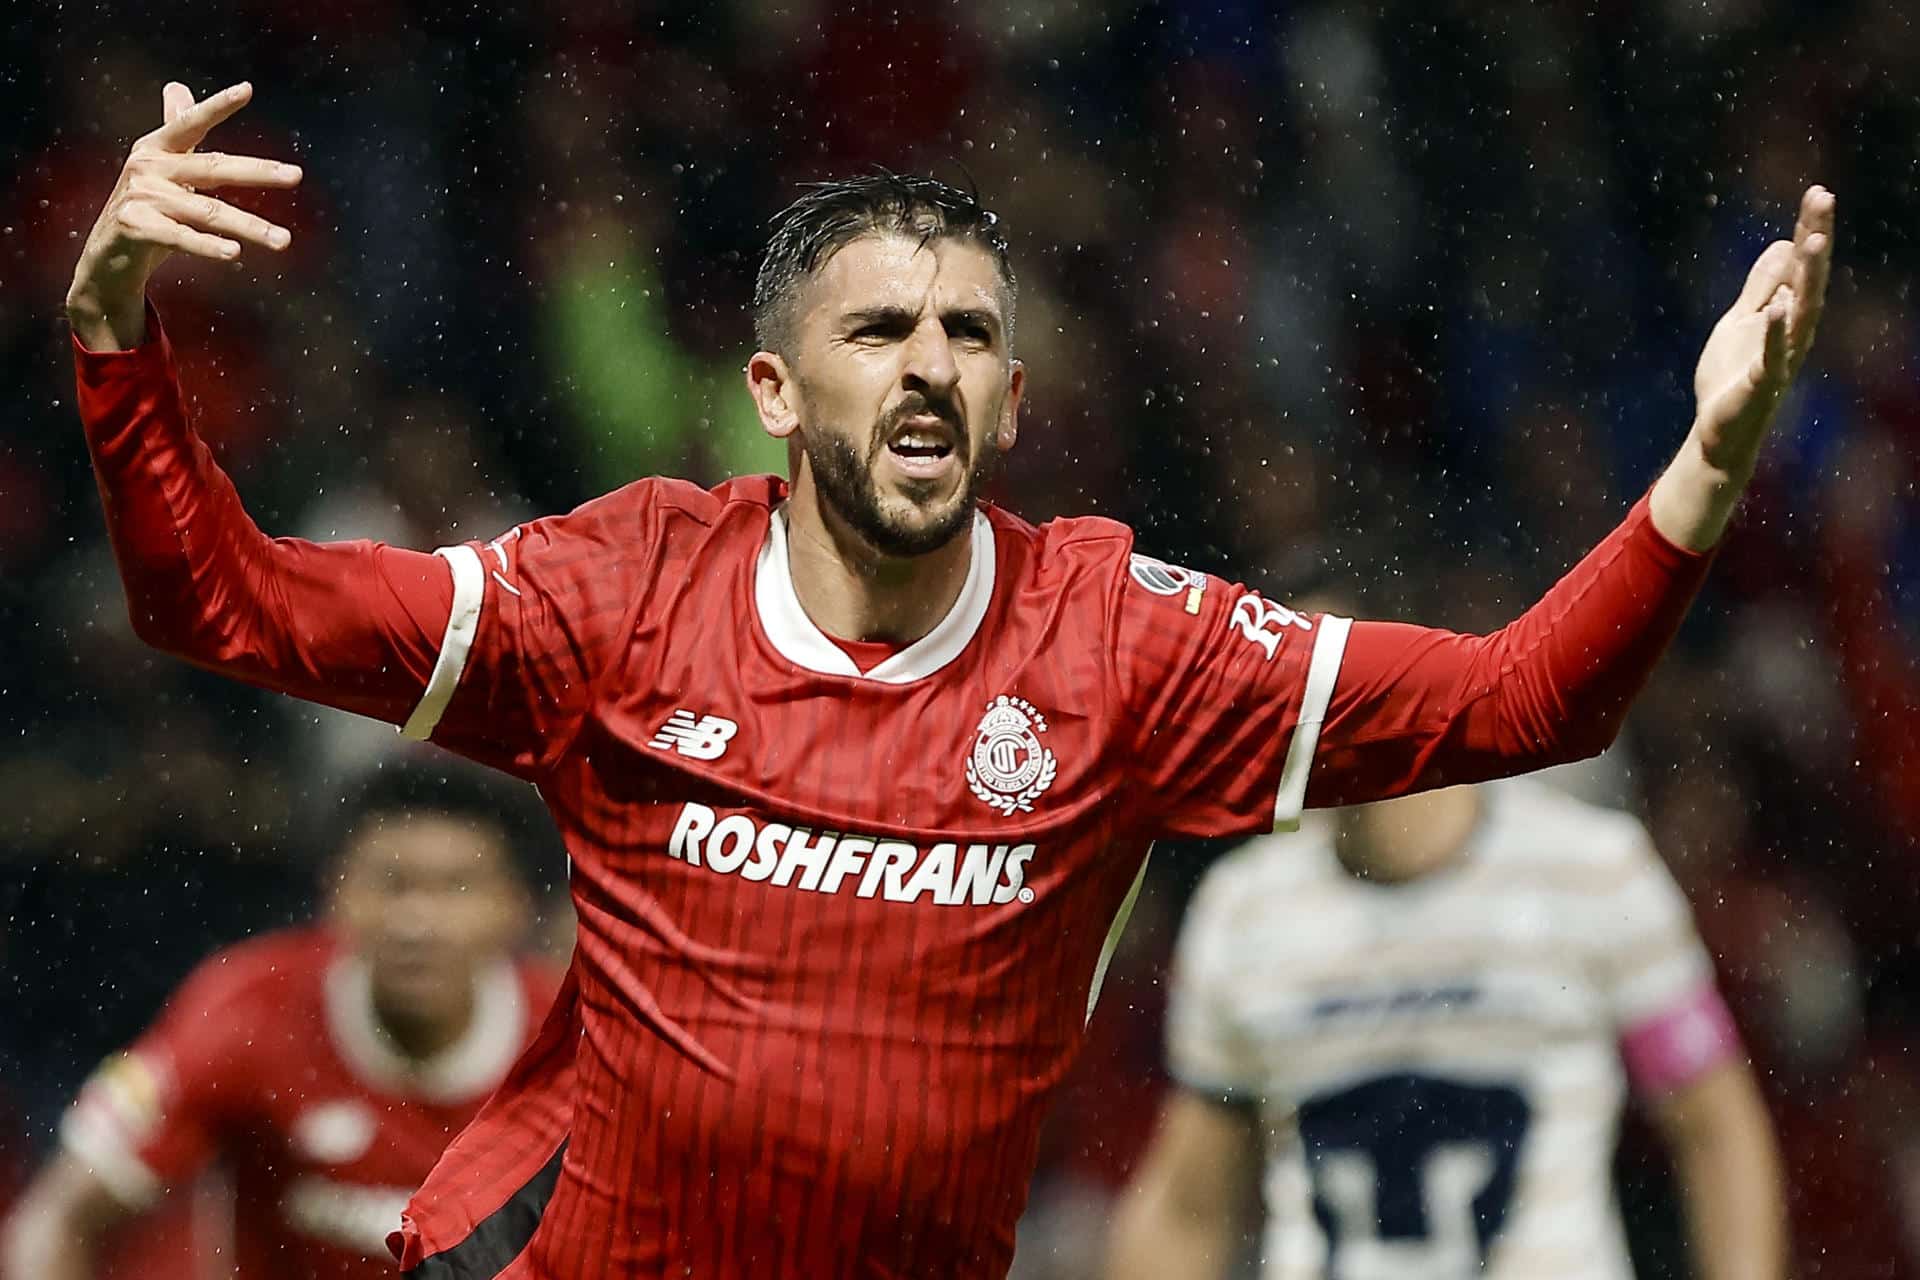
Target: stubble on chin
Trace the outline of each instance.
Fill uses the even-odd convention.
[[[808,435],[803,444],[821,502],[881,554],[899,558],[919,557],[944,547],[970,527],[977,496],[991,476],[997,459],[990,444],[974,461],[961,488],[932,512],[902,495],[883,499],[874,474],[878,453],[863,458],[851,440],[836,433],[821,439]]]

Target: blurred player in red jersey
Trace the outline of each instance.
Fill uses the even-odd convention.
[[[401,771],[385,772],[362,791],[335,860],[327,924],[270,934],[220,952],[200,965],[140,1040],[97,1070],[61,1127],[62,1149],[30,1186],[8,1227],[5,1256],[6,1280],[74,1280],[98,1275],[97,1252],[126,1259],[112,1274],[187,1280],[219,1274],[244,1280],[375,1277],[393,1273],[385,1241],[412,1192],[526,1047],[555,993],[554,976],[511,951],[528,929],[530,901],[493,788]],[[147,1209],[180,1226],[198,1174],[217,1161],[232,1186],[230,1249],[175,1229],[160,1237],[136,1231],[116,1250],[114,1228]]]
[[[930,180],[885,174],[818,186],[780,216],[759,273],[748,387],[766,431],[788,443],[791,480],[743,477],[708,491],[675,480],[643,479],[572,512],[439,552],[267,539],[191,428],[145,283],[168,252],[232,261],[246,245],[282,249],[288,233],[205,191],[294,184],[294,167],[195,150],[252,92],[242,84],[198,103],[176,83],[163,91],[165,123],[138,142],[86,245],[69,294],[81,410],[136,631],[157,647],[239,679],[400,724],[404,731],[536,782],[570,848],[580,930],[569,989],[536,1046],[415,1197],[394,1245],[415,1277],[996,1277],[1008,1267],[1045,1101],[1070,1064],[1152,839],[1168,834],[1229,835],[1293,824],[1301,810],[1527,770],[1602,749],[1690,603],[1819,317],[1831,251],[1834,199],[1810,188],[1793,239],[1771,245],[1705,346],[1695,377],[1699,412],[1677,459],[1618,529],[1519,620],[1485,637],[1298,613],[1225,581],[1136,554],[1128,528],[1090,517],[1034,527],[976,497],[1015,436],[1026,372],[1012,356],[1015,285],[998,221],[968,194]]]

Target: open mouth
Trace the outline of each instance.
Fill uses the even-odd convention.
[[[889,439],[887,447],[894,456],[914,469],[926,468],[942,462],[955,452],[956,436],[945,421],[934,417],[918,416],[903,423]]]

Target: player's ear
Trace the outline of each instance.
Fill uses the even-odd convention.
[[[747,387],[754,401],[764,430],[775,439],[789,438],[799,426],[798,387],[783,357],[775,353],[763,350],[755,353],[750,359],[745,371]]]
[[[1017,441],[1018,429],[1018,411],[1024,391],[1025,371],[1023,363],[1016,359],[1011,361],[1009,389],[996,432],[996,444],[1002,453],[1010,451]]]

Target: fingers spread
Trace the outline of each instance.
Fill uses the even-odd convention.
[[[160,211],[174,221],[188,227],[277,250],[285,248],[290,241],[290,232],[264,219],[207,195],[176,191],[157,195],[153,201]]]
[[[251,84],[241,82],[183,109],[151,136],[165,150],[179,152],[190,151],[199,144],[210,130],[233,115],[251,99]]]
[[[185,226],[152,209],[137,213],[130,212],[128,218],[130,229],[146,242],[200,257],[221,261],[234,261],[241,253],[241,245],[235,241]]]
[[[179,157],[168,164],[171,180],[200,190],[231,186],[285,188],[297,185],[302,179],[302,170],[297,166],[259,158],[216,153],[196,153]]]

